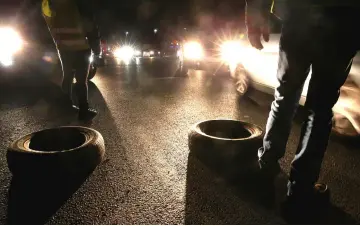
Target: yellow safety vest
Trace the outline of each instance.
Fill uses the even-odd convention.
[[[54,0],[56,4],[55,4],[54,8],[50,8],[48,0],[42,0],[42,13],[49,28],[50,32],[54,39],[59,50],[67,50],[72,51],[81,50],[85,50],[90,48],[86,35],[82,20],[76,5],[74,4],[73,0],[61,1],[57,2]]]

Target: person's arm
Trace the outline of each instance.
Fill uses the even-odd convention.
[[[90,46],[95,55],[100,55],[101,51],[101,41],[100,34],[95,14],[95,9],[94,4],[92,0],[76,0],[77,5],[82,18],[83,18],[84,25],[89,43]]]
[[[263,47],[261,40],[261,35],[267,43],[269,40],[269,17],[271,10],[272,5],[274,0],[246,0],[246,10],[245,19],[249,40],[252,46],[258,49],[262,49]]]

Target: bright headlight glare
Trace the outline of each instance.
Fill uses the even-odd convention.
[[[240,60],[241,56],[242,46],[240,41],[226,41],[221,45],[220,54],[221,52],[221,57],[223,61],[229,64],[238,63],[241,59]]]
[[[130,46],[124,46],[120,47],[116,49],[115,48],[114,55],[115,57],[121,59],[119,60],[123,60],[127,61],[133,58],[135,53],[135,50]]]
[[[201,60],[199,59],[203,58],[204,54],[203,48],[201,44],[197,42],[189,42],[184,45],[184,57],[188,59],[197,60]]]
[[[0,55],[5,56],[11,56],[17,52],[20,51],[23,45],[23,41],[20,36],[14,29],[7,27],[4,27],[0,28]]]
[[[94,56],[91,54],[89,58],[89,62],[92,63],[93,63],[94,59]]]
[[[12,57],[4,57],[0,56],[0,64],[6,67],[9,67],[13,65],[13,61]]]

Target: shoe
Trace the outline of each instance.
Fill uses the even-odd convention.
[[[80,108],[79,110],[79,114],[78,116],[79,120],[83,121],[87,121],[91,120],[97,115],[97,111],[95,109],[91,108]]]
[[[282,204],[281,211],[284,218],[288,223],[295,224],[314,224],[321,220],[325,216],[327,215],[327,211],[330,204],[330,192],[326,184],[320,183],[316,183],[313,188],[311,193],[305,194],[299,194],[287,196],[286,201]]]

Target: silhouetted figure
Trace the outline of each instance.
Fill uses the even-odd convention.
[[[95,59],[101,54],[100,39],[98,29],[94,17],[92,1],[80,0],[42,0],[42,12],[58,50],[62,65],[63,73],[63,78],[62,87],[63,91],[66,95],[64,102],[65,107],[78,109],[72,103],[72,85],[75,74],[76,81],[75,89],[79,105],[79,120],[87,120],[92,118],[97,114],[96,110],[89,107],[88,98],[88,75],[90,63],[91,50],[95,55]]]
[[[282,19],[283,25],[280,43],[278,69],[277,76],[279,84],[275,91],[275,99],[272,104],[270,113],[267,123],[263,144],[258,153],[260,167],[264,178],[271,178],[276,176],[280,169],[278,160],[284,156],[294,114],[297,108],[304,84],[311,67],[312,71],[311,79],[309,84],[305,108],[307,115],[303,125],[300,140],[295,157],[291,165],[291,170],[288,185],[287,210],[300,218],[304,218],[314,210],[319,210],[319,200],[326,201],[329,193],[323,191],[325,185],[321,186],[317,182],[332,126],[332,119],[333,115],[332,108],[338,100],[340,88],[344,83],[349,73],[352,64],[352,60],[359,48],[360,37],[358,24],[360,20],[360,1],[356,0],[273,0],[247,0],[247,24],[249,41],[256,49],[262,49],[261,36],[267,42],[269,38],[268,19],[271,12]]]

